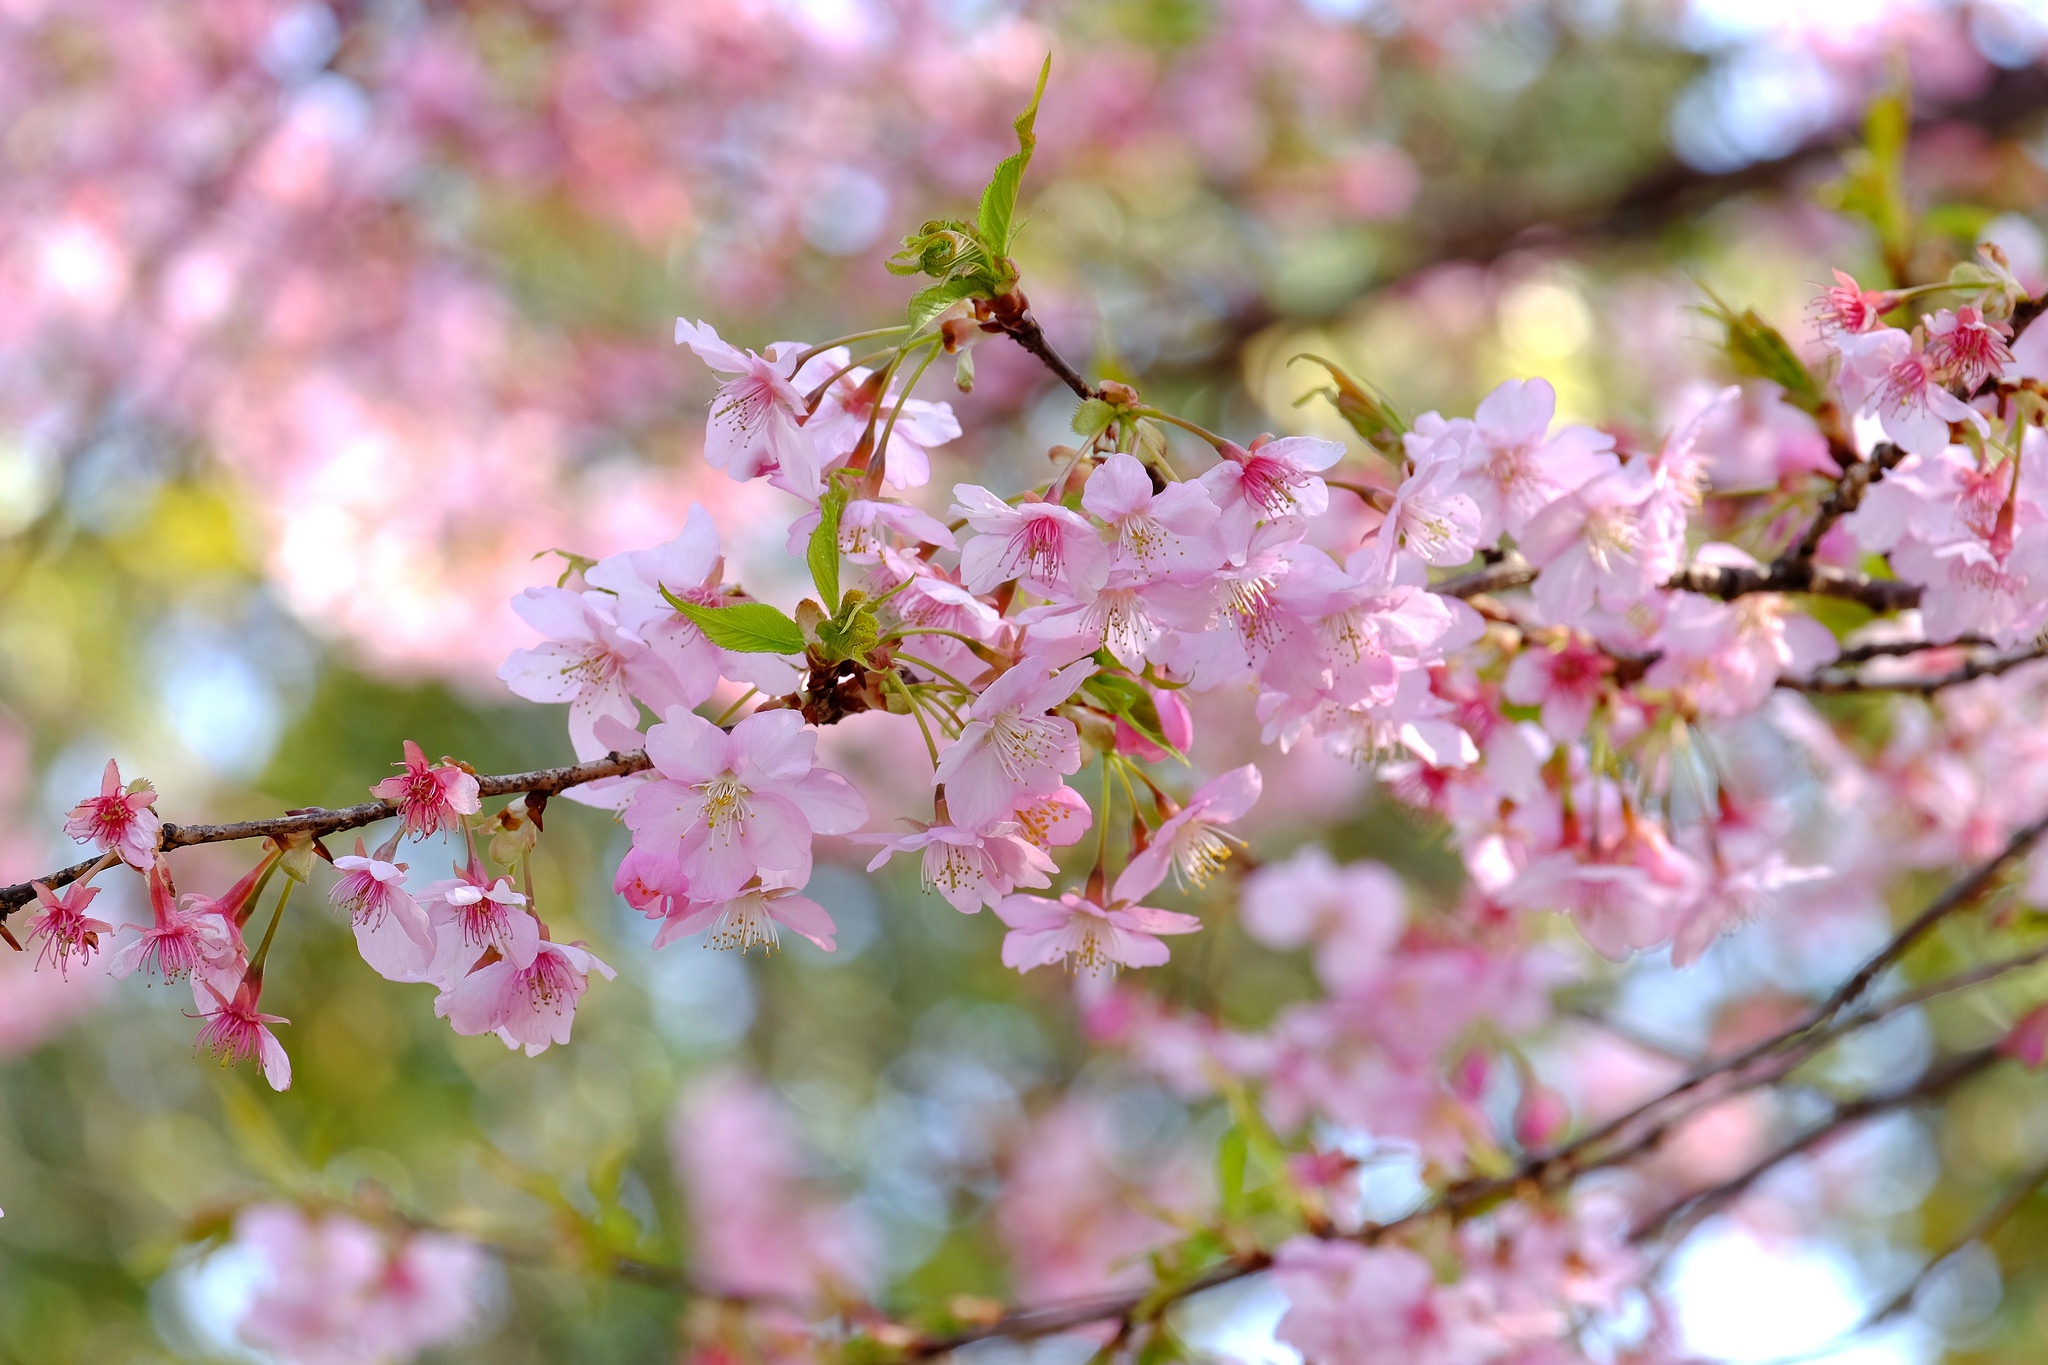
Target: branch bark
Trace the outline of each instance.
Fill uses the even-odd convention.
[[[362,827],[397,815],[398,807],[389,801],[377,800],[343,808],[305,808],[278,817],[219,824],[163,825],[159,847],[167,849],[256,838],[284,838],[302,834],[317,837]],[[589,762],[478,778],[479,795],[490,798],[526,794],[554,795],[589,782],[644,771],[652,765],[643,750],[615,752]],[[99,862],[99,854],[24,883],[0,888],[0,923],[34,897],[33,882],[39,881],[55,890],[76,880]]]

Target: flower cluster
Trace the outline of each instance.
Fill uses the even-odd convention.
[[[350,1365],[409,1360],[424,1351],[460,1340],[478,1320],[486,1260],[481,1248],[462,1238],[433,1231],[404,1231],[394,1235],[341,1211],[310,1212],[291,1205],[269,1204],[245,1207],[235,1218],[231,1246],[254,1259],[262,1278],[235,1329],[245,1344],[284,1360]]]

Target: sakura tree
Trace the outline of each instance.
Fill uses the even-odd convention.
[[[1865,1216],[1853,1197],[1909,1114],[1994,1114],[2018,1135],[1948,1155],[1972,1200],[1816,1347],[1894,1330],[2039,1218],[2038,1072],[2048,1054],[2037,907],[2048,902],[2043,632],[2048,626],[2048,275],[2023,219],[1919,213],[1904,99],[1881,99],[1833,197],[1832,233],[1868,233],[1789,331],[1707,291],[1635,300],[1645,373],[1681,316],[1715,334],[1645,416],[1573,420],[1573,368],[1518,374],[1457,411],[1425,410],[1324,346],[1279,358],[1301,400],[1286,431],[1058,344],[1030,299],[1027,210],[1046,186],[1038,117],[1063,97],[1048,60],[976,200],[941,199],[886,262],[898,295],[840,334],[776,340],[742,290],[717,317],[675,317],[670,362],[706,392],[695,500],[637,544],[603,553],[539,542],[496,682],[525,703],[529,764],[494,773],[433,732],[407,736],[363,801],[202,824],[117,756],[64,800],[76,857],[0,890],[0,934],[48,981],[123,979],[226,1065],[224,1100],[261,1176],[196,1192],[166,1278],[201,1296],[240,1284],[223,1349],[290,1361],[388,1361],[490,1344],[510,1273],[576,1287],[588,1319],[624,1316],[619,1295],[659,1294],[660,1339],[606,1340],[624,1359],[891,1362],[1039,1348],[1071,1359],[1673,1363],[1722,1355],[1686,1319],[1688,1257]],[[434,1169],[283,1129],[298,1057],[371,1076],[354,1098],[372,1106],[410,1063],[341,1005],[308,1015],[279,996],[349,971],[352,987],[459,1037],[477,1096],[460,1166]],[[626,1073],[627,1016],[602,1013],[637,973],[687,955],[799,973],[800,1056]],[[830,965],[876,941],[877,887],[916,882],[892,915],[889,995],[938,993],[858,1124],[808,1064],[863,1026]],[[1057,438],[968,406],[981,370],[1025,362],[1068,393]],[[672,1118],[651,1161],[642,1114],[592,1101],[608,1067]],[[537,1088],[535,1131],[511,1134],[488,1114],[490,1086]],[[1718,1015],[1689,1042],[1643,1001],[1660,992]],[[2038,1327],[1962,1325],[2024,1357]],[[136,1166],[190,1134],[168,1118],[147,1127]],[[559,1138],[605,1139],[588,1165],[552,1168]],[[683,1028],[714,1035],[745,986]],[[645,1172],[660,1166],[685,1196],[662,1210]],[[115,1071],[117,1092],[180,1083]]]

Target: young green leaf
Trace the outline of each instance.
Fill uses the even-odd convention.
[[[1014,213],[1023,175],[1035,149],[1035,118],[1049,75],[1051,59],[1049,54],[1043,64],[1031,100],[1013,123],[1020,149],[1000,162],[981,199],[977,222],[978,236],[992,256],[1000,258],[1008,256],[1014,233]]]
[[[802,631],[794,621],[772,606],[755,602],[737,602],[725,607],[707,608],[678,598],[663,586],[662,596],[677,610],[700,628],[708,641],[716,647],[740,653],[802,654],[806,647]]]
[[[807,545],[806,558],[813,582],[828,613],[837,611],[839,598],[840,558],[839,532],[841,516],[847,500],[846,488],[835,482],[824,493],[820,506],[820,522],[811,534]]]
[[[1124,720],[1142,737],[1178,758],[1183,757],[1177,747],[1164,736],[1156,702],[1144,685],[1122,673],[1103,671],[1091,677],[1082,689],[1103,710]],[[1104,650],[1097,655],[1106,670],[1116,665]]]
[[[1118,409],[1103,399],[1093,397],[1082,400],[1077,406],[1071,424],[1073,430],[1081,437],[1091,439],[1100,434],[1117,417]]]
[[[976,297],[987,297],[991,292],[988,282],[980,275],[946,280],[919,291],[909,300],[907,318],[912,334],[921,331],[959,301]]]

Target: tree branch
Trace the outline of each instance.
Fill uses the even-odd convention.
[[[1713,1211],[1739,1197],[1772,1169],[1809,1150],[1853,1123],[1882,1113],[1941,1096],[1988,1068],[2000,1058],[1995,1044],[1951,1057],[1908,1086],[1878,1094],[1861,1096],[1837,1105],[1829,1118],[1780,1146],[1729,1180],[1671,1202],[1637,1225],[1632,1234],[1636,1240],[1653,1240],[1676,1228],[1680,1237]]]
[[[167,849],[256,838],[285,838],[297,835],[322,836],[365,826],[397,815],[398,807],[389,801],[377,800],[349,807],[300,809],[278,817],[221,824],[181,825],[164,823],[159,847]],[[494,798],[522,794],[554,795],[599,779],[624,776],[645,770],[652,765],[643,750],[626,753],[615,752],[589,762],[478,778],[479,796]],[[0,923],[34,897],[32,881],[0,888]],[[69,884],[90,870],[100,860],[98,855],[35,879],[54,889]]]
[[[1699,565],[1689,566],[1663,584],[1666,590],[1685,591],[1726,600],[1763,592],[1804,593],[1859,602],[1877,612],[1887,612],[1917,605],[1924,590],[1920,585],[1897,580],[1873,578],[1807,562],[1780,562],[1755,569]],[[1431,592],[1462,598],[1524,586],[1534,581],[1539,571],[1518,555],[1510,554],[1499,563],[1431,584]]]

